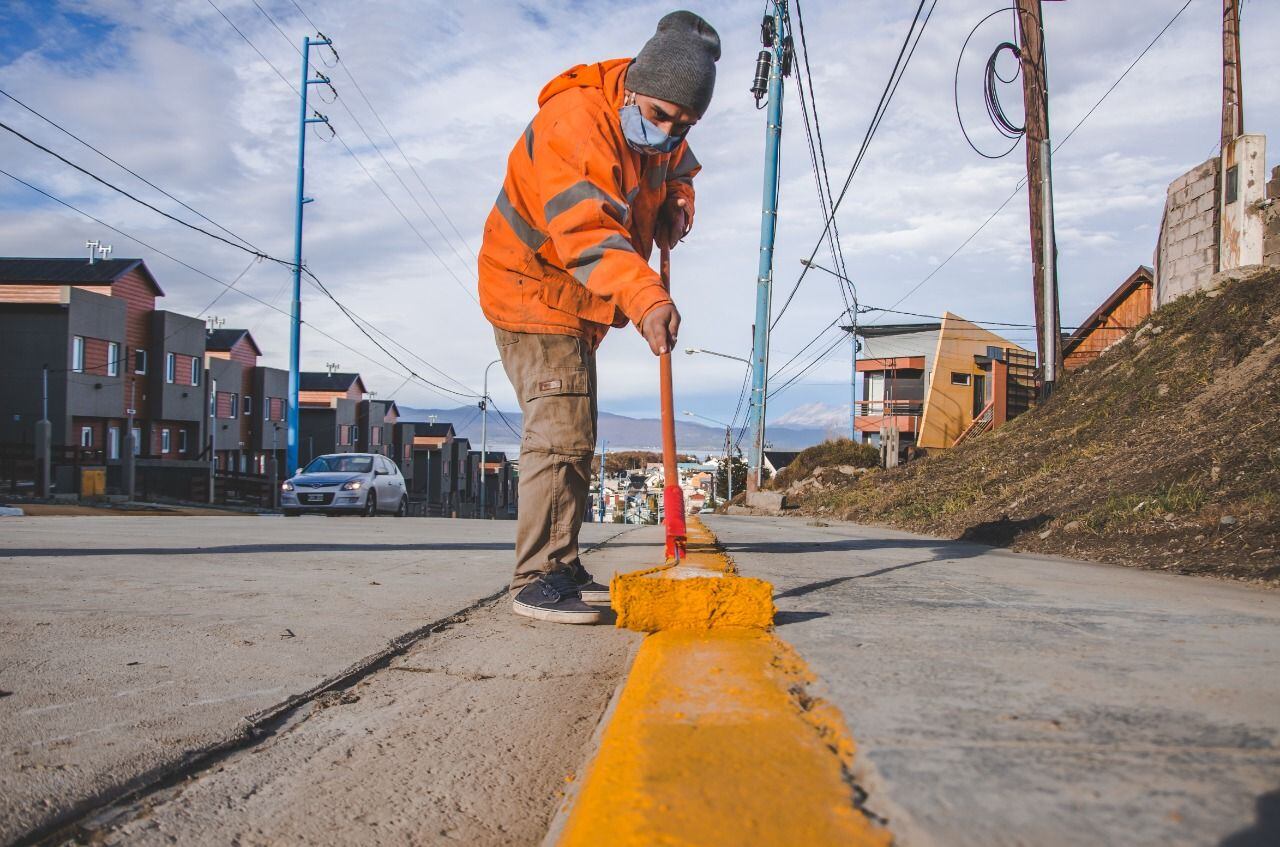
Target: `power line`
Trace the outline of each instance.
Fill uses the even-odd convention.
[[[0,120],[0,127],[107,187],[174,222],[254,256],[258,259],[263,259],[292,268],[293,263],[241,246],[203,228],[177,218],[109,182],[96,174],[64,157],[6,124]],[[368,334],[347,308],[332,295],[315,274],[308,269],[302,269],[329,298],[333,300],[358,329],[399,364],[412,372],[408,367]],[[423,382],[452,394],[464,397],[480,396],[472,392],[463,394],[439,385],[422,377],[417,377]],[[429,366],[443,375],[448,376],[434,366]],[[456,382],[452,377],[447,377]]]
[[[803,65],[804,77],[796,76],[807,143],[819,198],[820,211],[824,219],[828,216],[828,206],[834,194],[831,188],[825,155],[825,146],[823,141],[804,25],[802,9],[799,0],[794,0],[801,49],[799,58]],[[833,221],[828,240],[832,255],[833,264],[839,273],[839,289],[847,309],[850,305],[845,289],[846,284],[852,293],[853,287],[845,266],[837,221]],[[807,97],[803,79],[808,81]],[[813,116],[811,131],[810,124],[810,108]]]
[[[476,301],[475,296],[440,256],[394,201],[335,128],[333,133],[343,147],[379,191],[388,201],[415,234],[423,243],[446,271],[472,300]],[[284,75],[229,17],[211,0],[206,0],[232,28],[300,99],[301,94],[295,85],[287,79]],[[359,122],[352,115],[353,121],[359,126]]]
[[[1136,65],[1145,56],[1186,9],[1193,0],[1186,1],[1143,50],[1126,68],[1107,90],[1053,149],[1054,154],[1074,135]],[[938,273],[982,232],[1022,189],[1026,182],[1025,176],[1006,199],[953,251],[938,265],[894,303],[895,307],[903,302]]]
[[[119,187],[22,133],[0,120],[0,127],[30,145],[44,152],[108,188],[176,223],[214,239],[234,248],[258,257],[288,265],[293,264],[270,256],[256,249],[251,249],[201,227],[186,221],[171,214]]]
[[[519,440],[522,438],[521,433],[516,430],[503,413],[494,403],[490,397],[488,402],[511,433]]]
[[[0,89],[0,94],[81,144],[142,182],[180,205],[207,222],[252,248],[256,252],[262,252],[255,245],[199,211],[101,150],[3,89]]]
[[[919,4],[873,115],[865,134],[860,148],[839,195],[835,200],[824,224],[823,230],[808,258],[810,262],[814,259],[832,225],[839,206],[845,197],[857,172],[882,121],[921,39],[933,12],[936,8],[937,0],[933,0],[922,22],[921,17],[928,0],[920,0]],[[806,264],[779,312],[771,324],[771,328],[777,325],[794,298],[809,269]]]
[[[387,159],[363,125],[347,105],[330,82],[329,85],[330,89],[334,91],[340,105],[367,140],[371,146],[404,189],[406,193],[432,225],[441,238],[450,248],[463,267],[471,267],[467,260],[462,257],[458,252],[457,248],[439,226],[429,212],[424,208],[415,195],[396,170]],[[344,71],[351,80],[375,117],[399,150],[399,144],[387,129],[385,124],[369,102],[363,91],[360,89],[346,63],[340,63]],[[251,0],[255,6],[270,23],[292,49],[301,56],[301,50],[284,32],[275,20],[256,0]],[[444,265],[443,259],[436,252],[433,246],[428,243],[414,227],[415,232],[424,242],[440,262]],[[475,299],[468,288],[454,275],[452,270],[446,266],[445,269],[463,286],[463,290],[474,300]],[[405,156],[405,162],[410,164],[410,168],[413,169],[416,176],[416,171]],[[355,158],[354,152],[347,146],[348,152]],[[426,188],[425,182],[418,176],[419,182]],[[333,51],[336,59],[338,53]],[[307,19],[310,23],[310,18],[304,15]],[[438,200],[436,201],[437,208],[439,206]],[[329,49],[333,50],[331,44]],[[371,173],[369,178],[373,179]],[[427,189],[428,194],[432,193]],[[431,195],[434,201],[434,195]],[[337,135],[336,129],[334,134]],[[346,147],[345,141],[343,146]],[[403,150],[401,154],[403,157]]]
[[[233,286],[159,248],[88,213],[72,204],[1,168],[0,173],[55,202],[134,242],[219,285],[230,291]],[[352,353],[379,366],[384,365],[309,322],[302,321],[315,332]],[[355,321],[350,312],[325,289],[319,279],[307,269],[303,268],[304,273],[314,280],[356,326],[363,332],[363,328]],[[235,289],[235,292],[288,317],[290,313],[242,289]],[[425,385],[437,388],[443,388],[415,373],[409,368],[404,369]],[[376,346],[404,368],[404,364],[386,351],[385,347],[375,341]],[[456,395],[460,393],[447,389],[442,389]]]

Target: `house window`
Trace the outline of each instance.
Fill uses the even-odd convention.
[[[263,397],[263,407],[262,416],[264,420],[271,420],[271,397]]]
[[[247,417],[252,416],[253,412],[253,399],[251,395],[246,394],[244,397],[244,415]]]
[[[163,428],[161,432],[161,453],[168,454],[171,449],[171,432],[169,428]]]
[[[951,384],[959,386],[967,386],[971,384],[971,375],[967,373],[955,372],[951,372]]]
[[[187,430],[181,428],[178,432],[178,452],[181,454],[186,454],[188,447],[188,435]]]
[[[176,354],[172,353],[166,354],[165,375],[165,381],[171,384],[175,382],[176,378]]]
[[[228,417],[233,419],[238,416],[239,396],[237,393],[229,393],[229,412]]]
[[[131,431],[132,435],[132,445],[133,455],[137,456],[141,455],[141,431],[139,427],[133,427]]]
[[[108,460],[119,460],[119,453],[120,429],[116,426],[112,426],[108,428],[107,443],[107,456]]]
[[[107,349],[106,375],[111,376],[119,376],[120,345],[115,342],[108,342]]]
[[[134,349],[134,373],[140,375],[145,375],[147,372],[147,352],[143,349]]]
[[[85,339],[80,336],[73,336],[72,364],[72,370],[81,374],[84,370],[85,348]]]
[[[89,426],[82,426],[80,433],[80,446],[83,448],[91,448],[93,445],[93,429]]]
[[[201,360],[197,357],[191,357],[191,377],[190,382],[191,386],[199,386],[201,382]]]

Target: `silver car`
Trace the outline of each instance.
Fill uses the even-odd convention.
[[[286,516],[295,516],[305,512],[329,514],[338,513],[353,513],[374,516],[381,512],[392,513],[401,518],[408,513],[408,498],[403,476],[394,463],[379,454],[355,453],[340,453],[318,456],[296,475],[281,484],[281,509]]]

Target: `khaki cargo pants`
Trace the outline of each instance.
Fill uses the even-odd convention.
[[[511,583],[513,593],[542,574],[574,565],[579,557],[578,538],[587,506],[591,475],[591,463],[597,439],[597,386],[595,353],[589,342],[569,335],[514,333],[495,327],[496,341],[505,370],[518,396],[523,418],[523,435],[519,460],[519,497],[515,573]]]

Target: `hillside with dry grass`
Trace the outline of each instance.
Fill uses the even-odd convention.
[[[1280,273],[1273,270],[1237,279],[1225,278],[1216,290],[1187,297],[1165,306],[1091,365],[1068,375],[1050,401],[1002,427],[956,448],[888,471],[834,474],[822,464],[799,479],[784,479],[789,504],[807,514],[890,525],[947,537],[1183,573],[1210,574],[1280,585]]]

